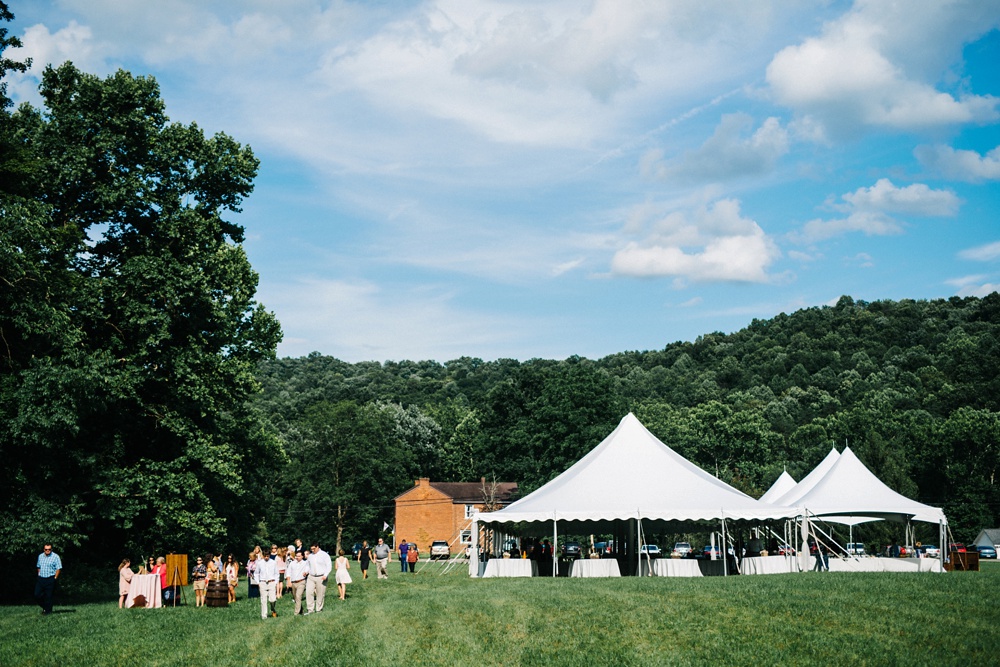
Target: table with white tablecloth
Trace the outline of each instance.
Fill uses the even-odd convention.
[[[872,558],[830,558],[829,565],[830,572],[944,572],[940,559],[934,558]]]
[[[129,592],[125,602],[125,607],[130,608],[134,607],[157,608],[162,607],[162,596],[160,575],[154,574],[139,575],[137,574],[132,577],[129,588]],[[140,596],[145,600],[145,604],[135,604],[135,598]]]
[[[648,563],[652,565],[652,572],[654,576],[675,577],[698,577],[703,576],[697,559],[683,559],[667,558],[653,559],[647,562],[644,557],[641,561],[641,576],[647,576],[648,572]]]
[[[536,561],[528,559],[517,559],[493,558],[488,561],[483,576],[484,578],[497,577],[529,577],[538,576],[538,566]]]
[[[800,571],[798,561],[795,557],[777,556],[761,556],[757,557],[746,557],[742,559],[740,566],[740,572],[745,575],[756,574],[780,574]]]
[[[572,562],[569,575],[571,577],[621,577],[619,565],[616,559],[609,558],[607,559],[590,559],[576,560]]]

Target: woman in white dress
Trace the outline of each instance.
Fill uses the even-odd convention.
[[[353,582],[348,571],[350,567],[350,563],[346,557],[343,549],[338,550],[338,557],[335,562],[335,578],[338,588],[340,600],[345,600],[346,592],[346,584]]]

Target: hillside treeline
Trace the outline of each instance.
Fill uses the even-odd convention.
[[[760,495],[785,469],[799,480],[833,448],[847,445],[889,486],[908,496],[945,509],[957,538],[969,540],[982,528],[997,526],[1000,503],[995,480],[1000,454],[1000,294],[982,298],[862,302],[843,296],[835,306],[810,308],[753,323],[734,334],[712,333],[656,351],[618,353],[595,361],[583,358],[484,361],[467,357],[449,361],[347,363],[321,354],[264,362],[257,373],[263,388],[257,404],[284,443],[291,463],[277,478],[267,529],[280,534],[306,530],[346,542],[372,535],[392,518],[392,499],[421,475],[440,481],[515,480],[526,493],[551,479],[599,443],[630,410],[662,441],[705,469],[752,495]]]

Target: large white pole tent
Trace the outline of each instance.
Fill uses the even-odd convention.
[[[563,532],[593,532],[606,529],[617,522],[651,522],[743,520],[769,520],[789,518],[801,514],[800,510],[772,505],[755,499],[724,482],[685,459],[650,433],[630,412],[612,433],[597,446],[563,473],[527,496],[498,511],[478,514],[475,521],[494,526],[507,523],[564,523]],[[478,576],[479,564],[470,564],[471,576]]]
[[[523,532],[544,535],[551,520],[551,534],[555,541],[560,533],[614,532],[625,537],[626,550],[620,556],[637,566],[636,573],[641,573],[637,540],[639,532],[646,533],[676,522],[720,521],[726,548],[727,521],[763,521],[798,518],[802,540],[814,531],[810,524],[816,520],[850,524],[881,519],[908,522],[913,520],[937,523],[943,535],[948,523],[941,509],[919,503],[893,491],[867,469],[848,447],[842,454],[833,449],[821,463],[797,485],[786,471],[765,495],[771,502],[756,500],[691,463],[654,436],[630,412],[601,443],[564,472],[529,495],[496,512],[476,513],[472,523],[473,542],[470,576],[481,576],[477,543],[480,523],[493,530],[507,524],[521,524]]]

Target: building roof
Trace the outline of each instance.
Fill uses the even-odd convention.
[[[485,503],[485,495],[492,485],[484,480],[476,482],[430,482],[431,487],[450,497],[456,502]],[[517,483],[509,482],[496,482],[497,501],[508,502],[516,492],[518,487]]]
[[[992,545],[1000,544],[1000,528],[995,528],[993,529],[983,529],[977,537],[974,544],[981,545],[987,544]],[[983,540],[984,536],[986,539],[985,543]]]

